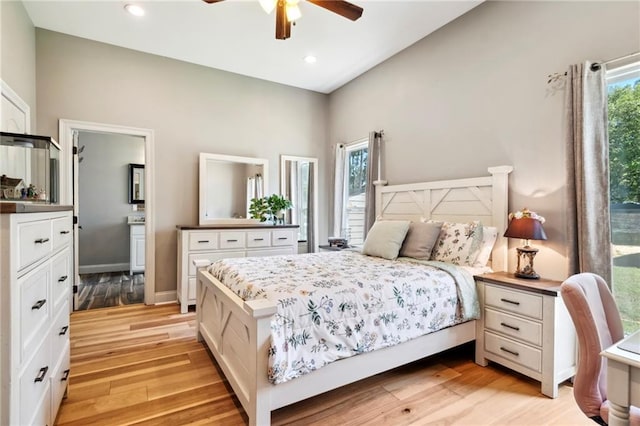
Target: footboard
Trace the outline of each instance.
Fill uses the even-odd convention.
[[[198,341],[204,340],[213,354],[249,417],[250,425],[266,425],[270,423],[270,388],[274,386],[268,382],[267,374],[268,364],[268,351],[270,343],[270,325],[271,317],[276,311],[276,305],[265,299],[250,301],[244,301],[222,284],[203,268],[199,268],[197,275],[197,323],[196,327]]]

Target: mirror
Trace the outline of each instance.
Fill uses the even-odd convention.
[[[129,204],[144,204],[144,164],[135,164],[131,163],[129,166],[129,187],[128,191],[129,197]]]
[[[280,169],[280,190],[281,194],[292,201],[293,208],[286,213],[286,223],[299,225],[298,231],[299,253],[312,252],[317,252],[318,219],[317,209],[318,203],[317,199],[318,165],[317,158],[282,155]]]
[[[253,197],[261,197],[267,194],[268,186],[268,160],[259,158],[245,157],[216,154],[201,153],[199,164],[199,225],[219,224],[258,223],[258,220],[251,219],[248,212],[250,201]]]

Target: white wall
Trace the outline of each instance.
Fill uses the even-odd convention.
[[[0,45],[0,78],[29,105],[31,116],[31,133],[36,129],[36,67],[35,29],[21,1],[0,1],[0,26],[1,30]]]
[[[144,138],[134,136],[87,132],[80,132],[78,144],[85,149],[79,155],[84,159],[79,165],[79,224],[82,228],[79,232],[79,263],[82,273],[83,267],[99,265],[117,265],[128,264],[130,259],[129,230],[126,216],[136,214],[132,210],[132,205],[128,203],[129,163],[144,164],[145,154]],[[92,272],[100,271],[92,268]]]
[[[563,133],[564,91],[553,92],[547,82],[549,74],[565,71],[570,64],[591,60],[607,60],[640,50],[640,2],[554,2],[488,1],[331,94],[329,107],[330,143],[353,141],[367,136],[369,131],[384,129],[386,137],[386,155],[383,176],[391,185],[416,181],[486,175],[488,166],[507,164],[515,168],[511,178],[510,211],[527,207],[546,217],[545,229],[549,240],[535,243],[541,250],[536,259],[536,270],[546,277],[562,279],[567,275],[565,219],[565,153]],[[510,270],[515,269],[515,249],[510,255]],[[513,248],[521,242],[511,241]]]
[[[57,135],[60,118],[153,129],[154,133],[155,166],[156,292],[176,290],[176,225],[193,225],[198,223],[198,153],[203,152],[264,158],[270,161],[269,189],[277,193],[279,180],[278,167],[280,154],[319,157],[322,179],[328,159],[325,155],[327,120],[327,96],[320,94],[109,45],[37,28],[36,35],[38,111],[38,132]],[[326,196],[323,190],[320,203],[323,218],[327,215]]]

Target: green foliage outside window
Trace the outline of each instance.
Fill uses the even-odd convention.
[[[364,148],[349,152],[348,160],[349,197],[357,195],[365,192],[367,176],[367,148]]]

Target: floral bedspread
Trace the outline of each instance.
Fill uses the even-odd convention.
[[[274,385],[298,377],[339,359],[398,344],[419,336],[479,317],[479,308],[473,279],[470,273],[461,268],[444,263],[403,258],[393,261],[345,251],[299,255],[226,259],[215,262],[209,269],[212,274],[244,300],[267,298],[277,304],[277,311],[271,323],[272,340],[269,352],[269,379]]]

